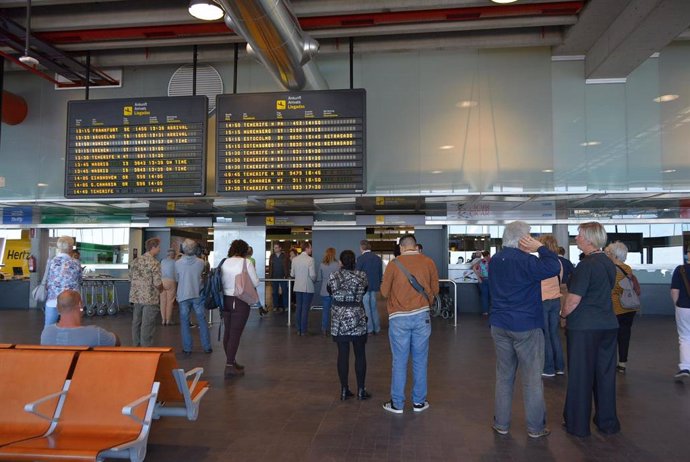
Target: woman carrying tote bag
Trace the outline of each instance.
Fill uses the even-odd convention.
[[[228,257],[221,266],[223,286],[224,300],[223,320],[225,329],[223,343],[227,358],[225,370],[225,376],[228,378],[244,374],[244,366],[237,363],[236,358],[241,336],[249,316],[250,310],[250,304],[245,301],[250,299],[245,297],[257,292],[255,288],[259,285],[259,280],[254,267],[246,258],[250,246],[243,240],[239,239],[232,242],[228,252]],[[238,281],[243,286],[240,291],[242,295],[238,295]]]

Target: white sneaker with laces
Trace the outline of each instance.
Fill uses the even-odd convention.
[[[413,404],[413,408],[414,412],[422,412],[429,408],[430,406],[427,400],[422,403],[418,403]]]
[[[397,414],[401,414],[404,412],[403,409],[399,409],[394,406],[392,401],[388,401],[383,404],[383,409],[389,412]]]

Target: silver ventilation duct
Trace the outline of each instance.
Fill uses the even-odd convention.
[[[319,44],[302,30],[287,0],[217,0],[223,7],[226,13],[224,20],[227,25],[247,41],[247,52],[266,66],[282,86],[289,90],[316,89],[327,89],[328,85],[316,65],[311,59],[318,51]]]

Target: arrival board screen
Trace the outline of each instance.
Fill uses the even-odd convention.
[[[68,105],[67,147],[65,181],[65,197],[70,198],[148,197],[165,196],[200,196],[205,194],[205,158],[208,99],[204,96],[185,96],[181,97],[138,98],[107,100],[71,101]]]
[[[350,90],[304,91],[299,92],[219,95],[217,99],[217,191],[219,195],[309,194],[361,193],[365,191],[365,132],[366,94],[364,90]]]

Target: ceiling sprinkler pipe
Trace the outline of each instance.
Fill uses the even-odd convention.
[[[306,88],[324,89],[329,87],[314,64],[308,71],[303,68],[318,51],[318,43],[302,30],[287,1],[283,0],[238,0],[230,2],[226,0],[219,0],[226,12],[225,24],[248,42],[247,51],[265,65],[283,87],[289,90],[298,90]]]

